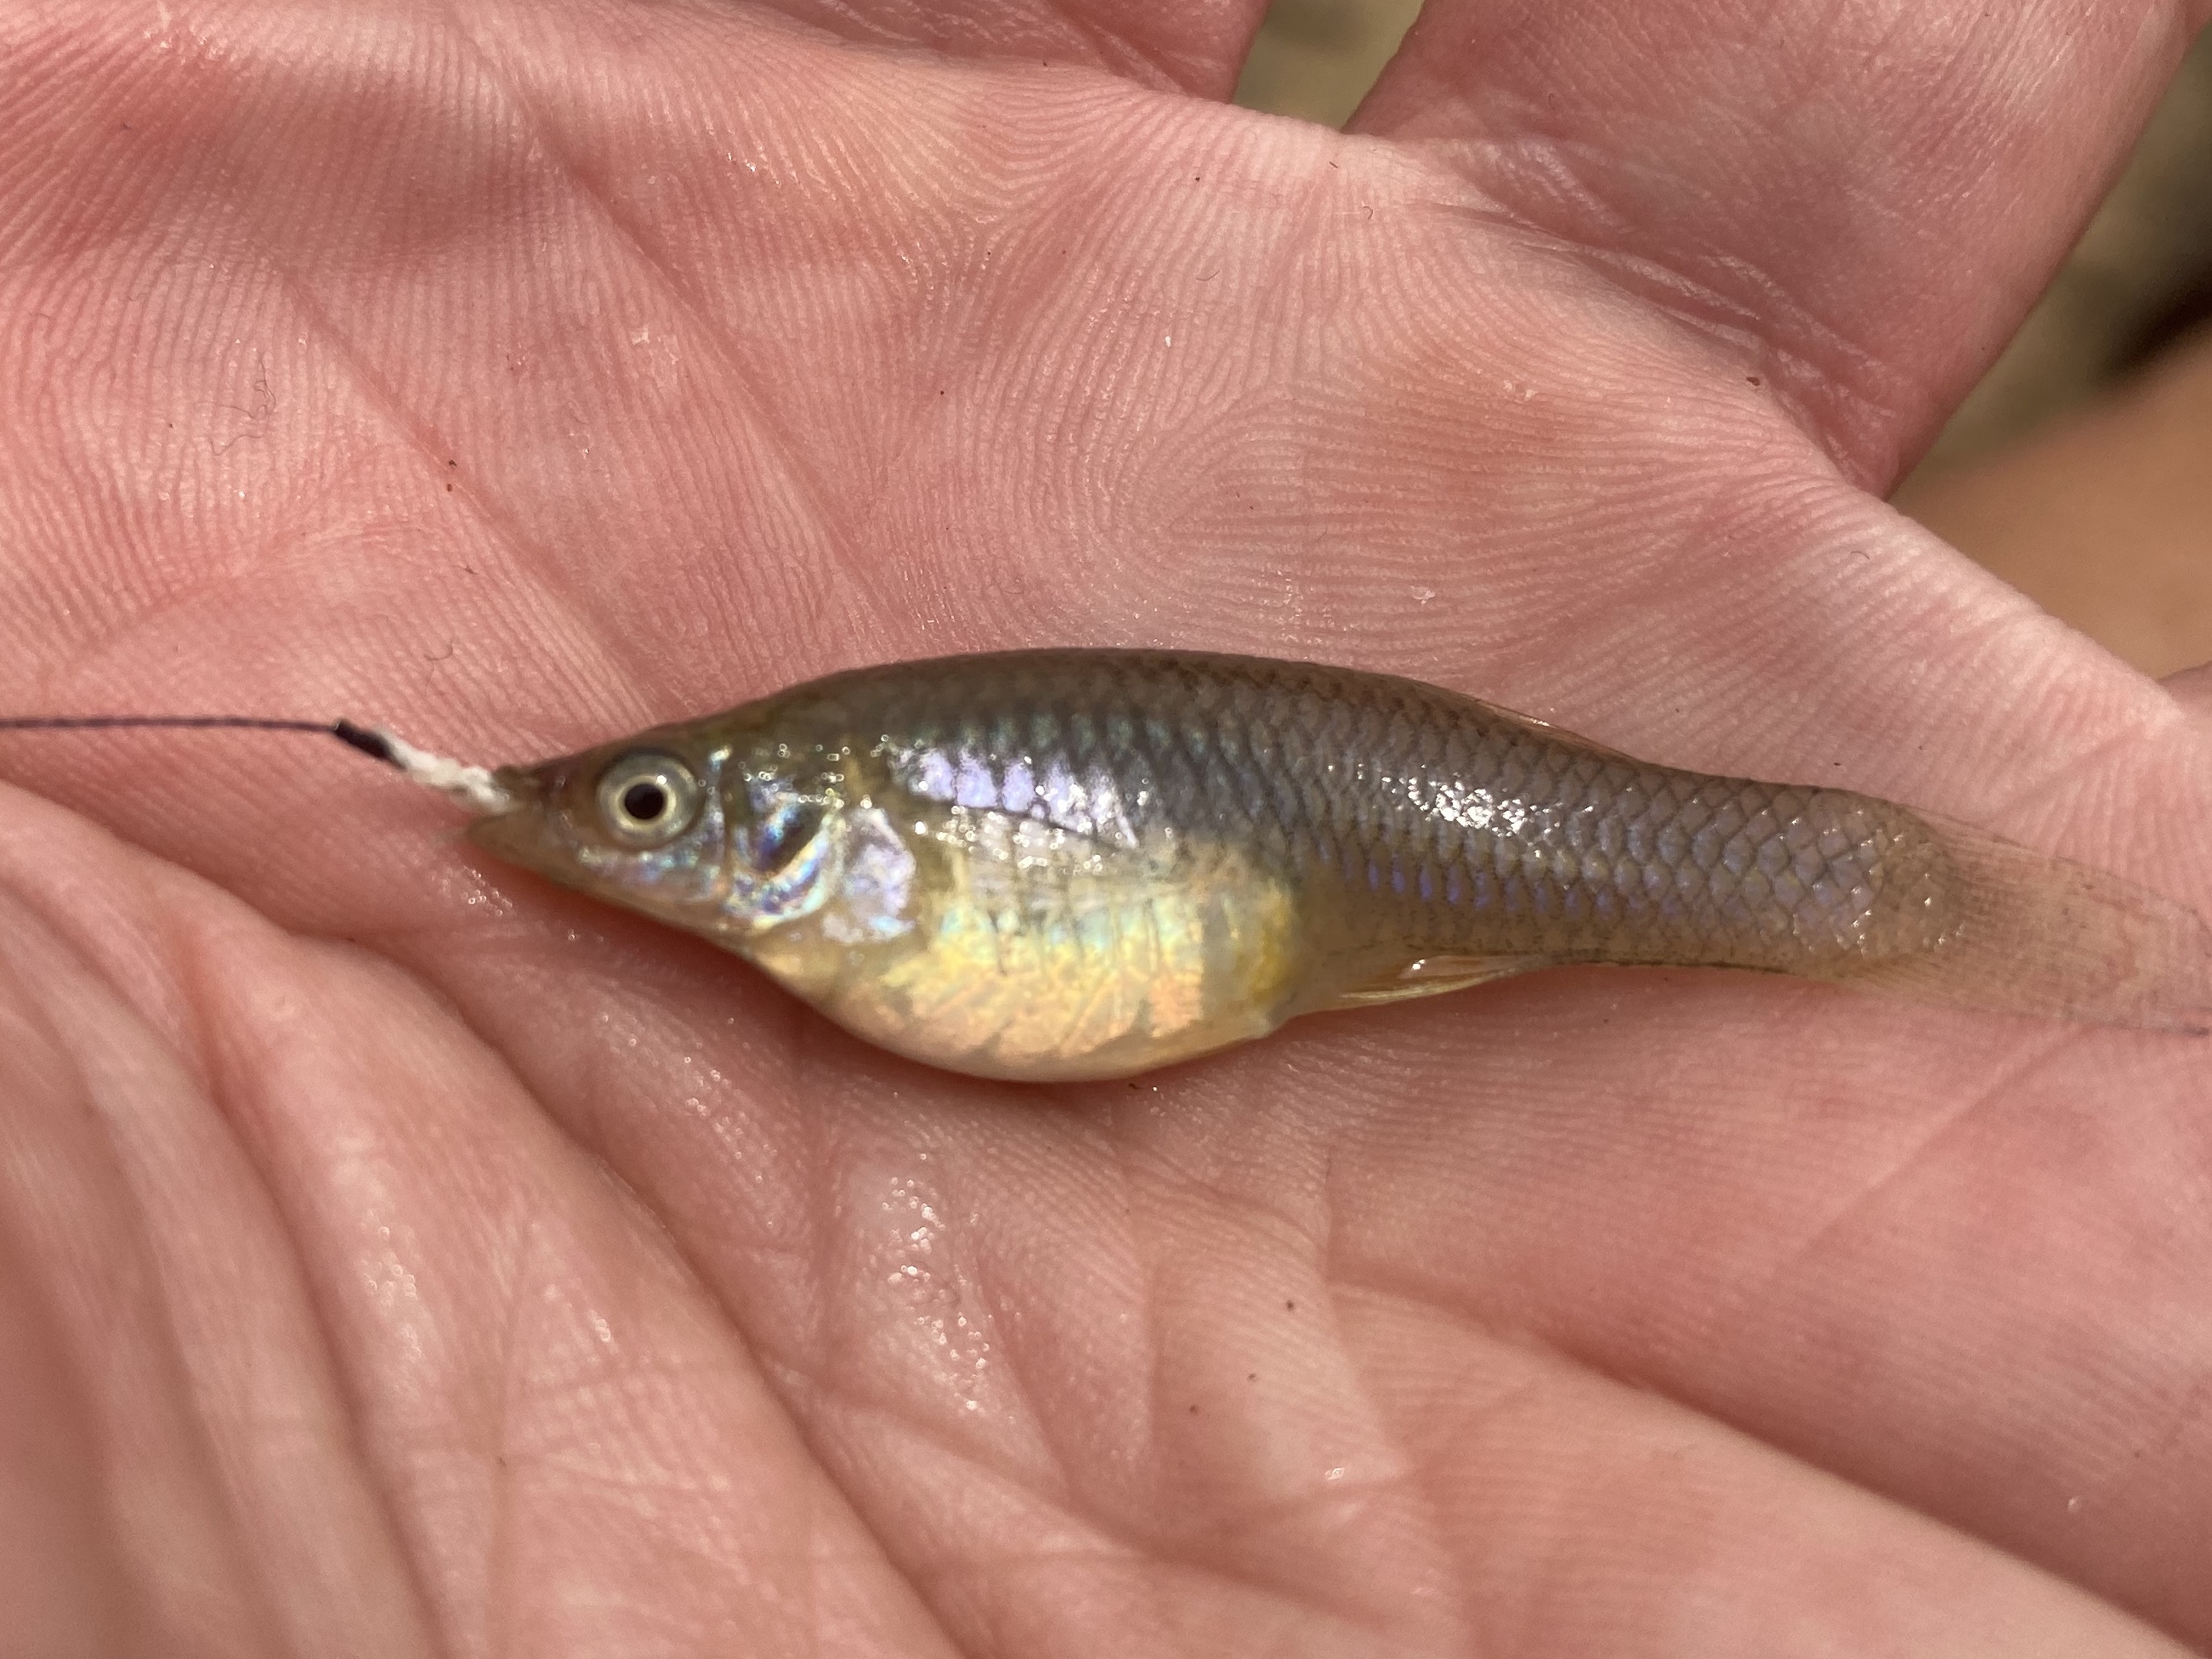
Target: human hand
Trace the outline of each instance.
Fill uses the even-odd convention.
[[[2210,1641],[2212,1088],[2201,1042],[1958,1015],[1742,975],[1583,970],[1296,1026],[1263,1044],[1135,1083],[1050,1091],[975,1085],[863,1048],[712,949],[469,859],[437,805],[326,745],[156,734],[7,739],[0,806],[0,1556],[21,1653],[1500,1654],[2150,1653]],[[529,759],[865,660],[1013,645],[1156,643],[1308,657],[1427,678],[1665,762],[1865,788],[2116,870],[2212,914],[2212,690],[2141,681],[1888,512],[1877,498],[2007,334],[2117,157],[2202,8],[1433,3],[1349,137],[1221,106],[1256,5],[554,4],[21,3],[0,21],[0,616],[8,709],[349,714],[478,760]]]

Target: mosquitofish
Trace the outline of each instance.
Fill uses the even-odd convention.
[[[472,840],[505,860],[727,947],[856,1036],[920,1061],[979,1077],[1059,1081],[1121,1077],[1256,1039],[1300,1014],[1434,994],[1561,963],[1661,964],[1763,970],[1887,991],[1928,1002],[2094,1023],[2201,1031],[2212,1016],[2212,936],[2195,915],[2118,878],[1852,791],[1702,775],[1638,761],[1510,711],[1412,680],[1292,662],[1160,651],[1048,650],[905,663],[840,673],[713,715],[474,780]]]

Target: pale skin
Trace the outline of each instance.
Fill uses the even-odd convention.
[[[964,1082],[866,1049],[714,950],[471,858],[445,805],[313,739],[151,734],[9,738],[0,758],[0,1568],[11,1652],[195,1655],[2151,1655],[2212,1642],[2212,1069],[2201,1041],[1974,1017],[1728,975],[1575,971],[1342,1018],[1138,1083],[1048,1091]],[[2142,679],[1887,511],[1879,499],[2005,337],[2114,166],[2204,7],[1436,0],[1347,137],[1222,106],[1258,6],[1194,3],[353,6],[17,4],[0,16],[0,708],[355,715],[477,760],[529,759],[862,660],[1019,644],[1156,643],[1309,657],[1419,675],[1676,764],[1850,785],[2110,867],[2212,914],[2212,681]]]

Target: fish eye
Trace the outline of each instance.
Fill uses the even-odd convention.
[[[697,813],[700,787],[690,769],[672,756],[653,752],[637,752],[617,759],[600,777],[596,796],[603,822],[617,839],[635,847],[649,848],[664,844],[688,829]]]

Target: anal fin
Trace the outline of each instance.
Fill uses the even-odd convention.
[[[1443,994],[1553,965],[1553,958],[1541,955],[1485,956],[1437,956],[1425,957],[1395,969],[1382,977],[1349,988],[1318,1007],[1322,1010],[1348,1009]]]

